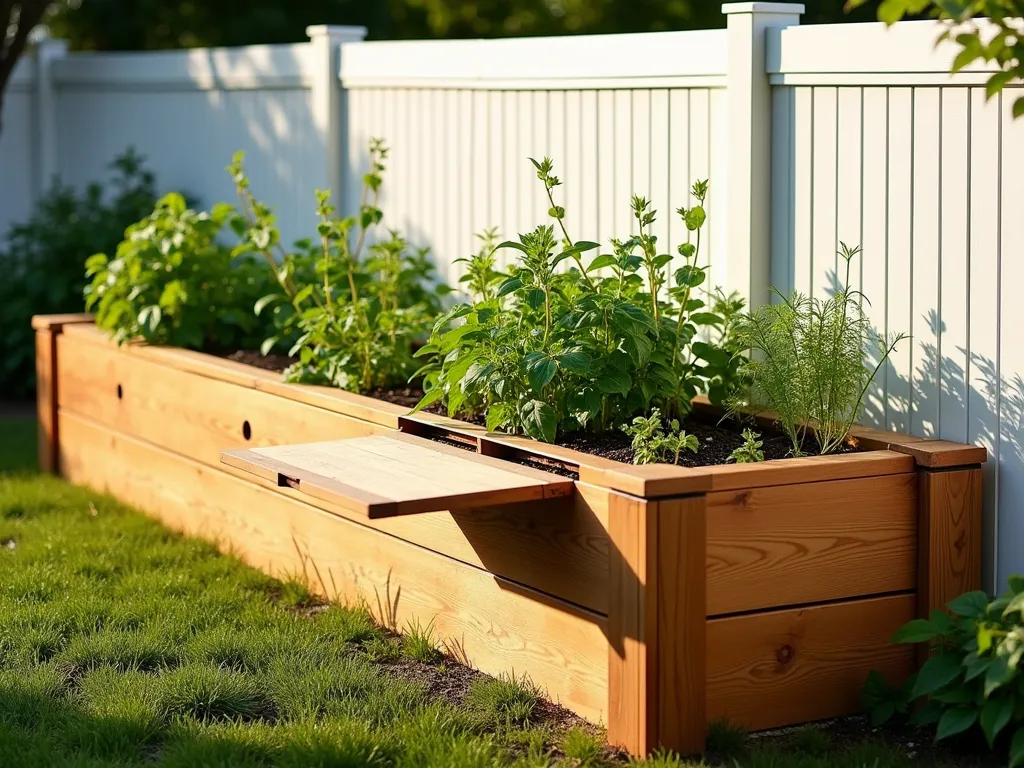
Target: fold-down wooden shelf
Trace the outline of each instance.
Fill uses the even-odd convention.
[[[558,497],[571,497],[574,491],[574,480],[410,435],[398,433],[332,441],[221,452],[223,463],[317,498],[366,515],[373,519],[438,511],[502,505]]]

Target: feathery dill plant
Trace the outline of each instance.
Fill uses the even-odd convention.
[[[834,294],[827,298],[813,298],[796,291],[789,298],[773,288],[782,302],[763,306],[746,316],[739,324],[738,335],[752,354],[744,367],[749,389],[736,405],[766,408],[776,412],[780,426],[791,440],[794,455],[802,455],[809,429],[817,438],[821,454],[829,454],[841,448],[862,407],[864,397],[873,378],[899,343],[907,337],[904,333],[884,337],[874,331],[862,305],[868,298],[850,287],[850,265],[862,249],[841,243],[838,253],[845,265],[845,279]],[[867,347],[877,339],[881,353],[873,368],[866,363]]]

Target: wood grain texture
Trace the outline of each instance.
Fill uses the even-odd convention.
[[[657,692],[648,676],[650,661],[648,616],[645,605],[648,574],[648,529],[653,527],[653,508],[644,500],[613,492],[609,498],[608,521],[609,540],[608,607],[608,741],[638,755],[646,755],[654,746],[654,722],[648,715],[655,703],[650,700]]]
[[[982,566],[982,469],[975,468],[937,472],[923,471],[918,473],[919,519],[920,538],[918,568],[919,615],[925,617],[934,609],[941,607],[958,595],[981,588]]]
[[[60,332],[65,326],[81,324],[92,325],[94,321],[93,315],[86,313],[66,313],[62,314],[38,315],[32,316],[31,327],[35,330],[46,330]]]
[[[850,435],[862,450],[869,451],[888,450],[912,456],[920,467],[938,468],[971,465],[984,463],[988,457],[985,447],[905,434],[856,425],[850,430]],[[722,415],[721,409],[712,405],[704,395],[693,400],[695,410],[717,417]],[[777,423],[777,416],[770,410],[750,416],[762,427],[771,427]]]
[[[657,502],[657,524],[656,541],[648,544],[657,547],[657,567],[653,587],[656,593],[657,616],[656,655],[658,745],[685,754],[700,752],[704,747],[707,720],[706,703],[707,615],[705,552],[707,533],[707,513],[705,497],[682,498]]]
[[[888,680],[897,685],[914,670],[915,656],[913,647],[890,644],[893,632],[916,615],[916,598],[913,593],[797,609],[759,613],[710,620],[707,625],[707,714],[709,719],[725,717],[749,729],[755,730],[860,712],[860,691],[870,670],[877,670]]]
[[[707,556],[708,615],[717,615],[915,589],[917,574],[917,475],[913,472],[877,477],[708,493]]]
[[[151,346],[135,343],[118,348],[105,333],[91,325],[74,326],[73,336],[80,342],[116,349],[122,354],[141,359],[172,369],[260,391],[350,417],[393,429],[397,428],[398,417],[409,409],[372,398],[329,387],[290,384],[283,381],[280,373],[265,370],[241,363],[195,351],[176,348]]]
[[[222,453],[222,462],[267,478],[277,475],[279,485],[289,485],[302,492],[352,510],[373,519],[448,510],[452,511],[563,497],[569,509],[574,488],[573,480],[412,436],[394,433],[323,442],[275,446]]]
[[[527,674],[556,700],[595,722],[604,719],[607,700],[606,623],[604,617],[555,600],[491,574],[322,511],[226,473],[118,433],[84,418],[61,412],[61,459],[67,478],[107,492],[150,513],[174,529],[216,541],[255,566],[275,574],[303,573],[317,591],[340,601],[366,600],[385,623],[402,628],[409,620],[434,621],[437,634],[458,646],[480,669],[492,674],[513,670]]]
[[[58,473],[57,452],[57,413],[58,403],[56,370],[57,360],[57,350],[56,346],[57,332],[49,330],[43,327],[35,332],[36,407],[38,427],[37,447],[39,472]],[[33,318],[33,326],[37,318]]]
[[[609,505],[609,703],[608,736],[610,743],[621,745],[634,754],[644,755],[661,746],[686,754],[702,750],[706,731],[705,693],[706,615],[704,552],[706,533],[705,501],[701,496],[654,503],[614,492]]]
[[[62,361],[66,411],[80,413],[165,448],[192,453],[192,457],[219,467],[220,448],[268,444],[278,439],[297,442],[377,431],[390,433],[378,425],[350,421],[347,417],[273,395],[158,365],[91,335],[62,341],[70,350],[76,370],[64,370],[73,363]],[[369,521],[362,515],[320,499],[315,504],[331,513],[354,520],[569,601],[604,614],[607,606],[607,490],[578,482],[571,512],[555,514],[550,502],[515,504],[507,512],[489,508]],[[289,489],[276,489],[276,477],[264,486],[298,499],[303,497]],[[252,440],[245,441],[239,425],[250,419]],[[116,380],[126,381],[120,402],[116,396]],[[550,568],[551,562],[560,562],[560,568]]]
[[[83,343],[79,334],[63,334],[58,338],[60,408],[98,420],[126,434],[132,434],[159,446],[214,466],[219,465],[221,450],[364,436],[387,431],[383,427],[272,395],[248,387],[170,367],[105,343]]]

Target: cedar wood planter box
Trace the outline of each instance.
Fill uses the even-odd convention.
[[[982,448],[859,429],[860,453],[697,469],[657,465],[637,467],[505,435],[430,414],[406,417],[404,408],[334,389],[286,384],[275,373],[181,349],[115,345],[84,316],[36,317],[41,466],[138,506],[176,529],[218,541],[254,565],[275,573],[303,573],[315,589],[336,600],[365,600],[383,622],[400,627],[410,620],[431,621],[452,652],[488,673],[526,673],[553,698],[585,717],[607,724],[610,741],[642,754],[661,744],[685,752],[702,748],[707,721],[724,716],[754,730],[858,711],[860,687],[872,668],[895,680],[912,672],[918,659],[914,648],[889,645],[890,634],[903,623],[980,584]],[[262,447],[375,436],[416,443],[417,437],[444,436],[477,452],[417,441],[451,456],[452,468],[421,474],[459,476],[467,466],[513,475],[534,473],[507,459],[532,455],[579,470],[578,482],[550,475],[552,491],[517,497],[537,500],[431,511],[341,500],[329,485],[245,464]],[[224,450],[235,450],[232,467],[222,462]]]

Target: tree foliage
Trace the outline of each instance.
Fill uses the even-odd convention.
[[[119,0],[61,0],[50,24],[54,35],[69,40],[73,49],[88,50],[162,49],[304,41],[307,24],[341,24],[366,26],[372,39],[461,38],[656,31],[721,27],[724,22],[719,3],[690,0],[135,0],[129,4]],[[869,0],[863,8],[844,14],[843,0],[806,0],[805,23],[871,20],[878,0]]]

